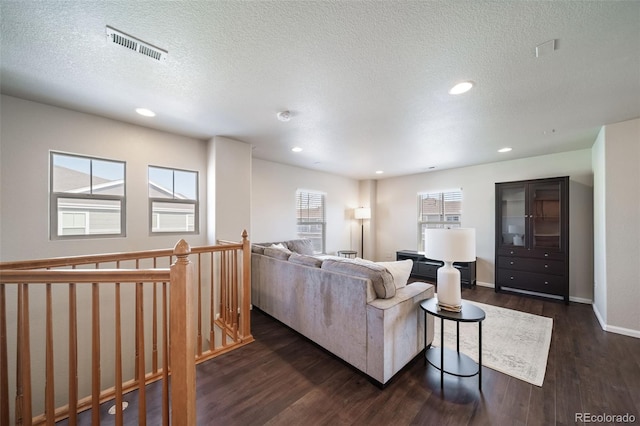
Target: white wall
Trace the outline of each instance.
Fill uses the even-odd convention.
[[[477,280],[492,286],[494,281],[495,183],[547,177],[570,176],[570,294],[573,300],[591,301],[593,297],[592,222],[592,193],[591,150],[577,151],[433,172],[380,180],[378,184],[376,214],[376,260],[395,260],[395,252],[404,249],[417,249],[418,239],[417,214],[417,194],[421,192],[446,190],[462,188],[463,199],[462,226],[475,228],[477,241]]]
[[[605,257],[605,271],[604,282],[600,283],[606,287],[606,310],[599,315],[604,315],[605,329],[621,333],[640,337],[640,288],[638,281],[640,274],[640,193],[640,118],[605,126],[604,135],[604,159],[599,159],[599,164],[604,164],[604,199],[599,201],[604,203],[604,216],[599,219],[604,221],[605,225],[596,229],[599,233],[596,238],[604,242],[605,250],[598,253],[598,258]],[[595,307],[599,309],[601,302]]]
[[[295,195],[298,189],[316,190],[326,193],[326,211],[327,219],[326,252],[334,254],[337,250],[346,249],[359,250],[360,240],[360,225],[353,218],[353,209],[359,206],[359,196],[358,181],[340,176],[281,164],[264,160],[254,159],[252,169],[251,216],[252,242],[278,241],[296,238]]]
[[[375,207],[377,204],[377,180],[363,180],[359,182],[359,206],[371,208],[371,219],[359,221],[360,225],[358,233],[360,235],[360,239],[354,250],[358,251],[358,256],[367,259],[375,259],[375,246],[376,242],[375,235],[376,220],[377,220]]]
[[[177,235],[149,235],[149,224],[147,176],[149,165],[199,171],[200,234],[184,236],[191,246],[206,244],[206,142],[86,114],[2,95],[1,100],[1,116],[0,145],[2,154],[0,165],[1,188],[0,197],[0,259],[4,261],[75,255],[167,248],[171,248],[181,237]],[[49,150],[81,154],[126,162],[127,234],[125,238],[105,238],[81,240],[49,240]]]
[[[209,162],[208,185],[209,189],[208,198],[209,225],[208,244],[216,244],[217,239],[232,241],[240,241],[243,230],[247,231],[251,240],[250,218],[251,214],[251,206],[249,194],[251,193],[251,145],[246,143],[223,137],[217,136],[208,142]]]

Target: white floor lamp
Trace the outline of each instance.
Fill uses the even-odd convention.
[[[359,207],[354,210],[354,218],[361,220],[361,251],[360,253],[362,258],[364,258],[364,251],[363,253],[364,245],[364,219],[371,219],[371,209],[369,208]]]
[[[475,228],[456,228],[452,229],[427,229],[425,235],[425,254],[427,258],[444,261],[444,265],[437,270],[437,292],[438,304],[441,309],[456,312],[461,312],[461,301],[460,272],[452,266],[455,261],[462,262],[475,261]]]

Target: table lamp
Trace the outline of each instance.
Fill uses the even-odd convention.
[[[456,312],[461,312],[461,297],[460,272],[453,266],[453,262],[460,262],[475,261],[475,228],[456,228],[452,229],[427,229],[425,233],[425,256],[431,259],[444,261],[444,265],[437,270],[437,292],[438,304],[441,309]]]

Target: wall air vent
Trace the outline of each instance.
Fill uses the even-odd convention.
[[[166,60],[168,52],[127,34],[106,25],[106,32],[108,40],[114,43],[154,59],[158,61],[162,61]]]

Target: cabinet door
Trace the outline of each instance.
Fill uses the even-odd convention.
[[[496,242],[498,249],[514,249],[518,251],[524,250],[527,245],[526,236],[526,225],[527,221],[526,206],[526,183],[509,184],[497,185],[496,189],[496,209],[497,213]]]
[[[531,248],[535,250],[563,251],[561,235],[563,231],[562,226],[562,181],[557,181],[547,182],[531,183],[529,192],[530,196],[530,215],[529,219],[531,232],[530,243]]]

